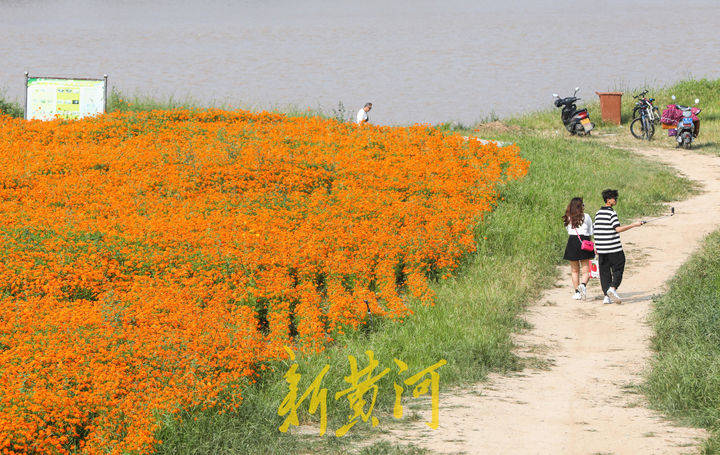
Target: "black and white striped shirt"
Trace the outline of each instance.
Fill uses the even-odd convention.
[[[618,252],[622,251],[622,246],[619,234],[615,229],[620,226],[617,215],[612,207],[604,206],[597,211],[594,223],[594,237],[596,249],[598,254],[605,254]]]

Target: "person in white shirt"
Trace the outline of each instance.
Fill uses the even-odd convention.
[[[356,123],[359,124],[369,122],[369,118],[368,113],[372,108],[372,103],[369,102],[365,104],[363,108],[358,111],[356,119]]]
[[[584,204],[582,198],[576,197],[570,201],[562,218],[568,234],[568,239],[564,255],[564,259],[570,261],[573,288],[576,289],[572,299],[580,300],[587,297],[587,284],[589,280],[590,272],[590,262],[595,256],[595,251],[588,251],[581,248],[583,239],[589,241],[593,233],[593,223],[589,214],[584,213]],[[580,280],[581,262],[585,263],[586,266],[583,275],[582,283]]]

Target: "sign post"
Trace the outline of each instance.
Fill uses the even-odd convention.
[[[25,88],[24,93],[25,97],[24,104],[24,118],[27,119],[28,117],[28,104],[27,89],[29,74],[26,70],[24,73],[25,77]]]

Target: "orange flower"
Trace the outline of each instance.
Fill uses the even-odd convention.
[[[0,450],[6,453],[147,452],[156,444],[157,415],[195,406],[227,411],[241,405],[240,378],[254,381],[264,362],[283,356],[283,345],[292,342],[305,351],[318,352],[339,333],[363,325],[368,312],[396,319],[411,314],[403,299],[411,297],[432,305],[429,278],[448,276],[461,256],[475,249],[473,227],[496,203],[498,185],[526,174],[529,166],[514,146],[484,145],[425,126],[360,128],[316,117],[292,117],[271,113],[176,110],[145,113],[118,113],[75,121],[26,122],[0,115],[0,201],[0,401]]]

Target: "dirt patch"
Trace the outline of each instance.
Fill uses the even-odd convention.
[[[512,125],[508,125],[502,122],[498,121],[489,122],[477,125],[474,131],[481,133],[498,133],[517,132],[521,130],[520,126]]]

